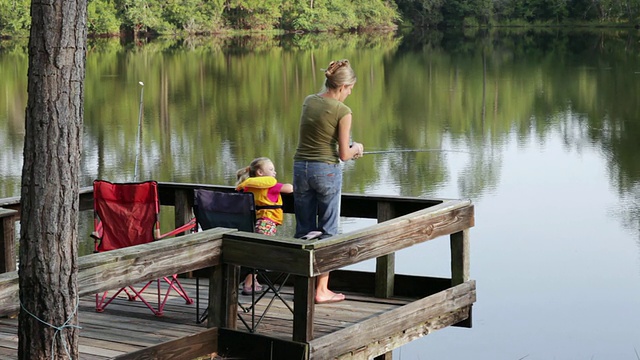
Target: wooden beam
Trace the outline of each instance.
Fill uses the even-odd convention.
[[[18,212],[15,210],[0,208],[0,273],[4,273],[11,272],[16,270],[16,252],[15,248],[16,244],[15,239],[15,222],[17,219]]]
[[[306,242],[298,239],[268,236],[242,232],[232,232],[224,236],[223,248],[224,262],[255,268],[266,269],[311,277],[366,260],[386,255],[410,246],[472,227],[474,223],[473,205],[468,201],[449,201],[442,204],[372,226],[367,228],[317,241]],[[263,255],[259,257],[253,256],[257,253]],[[391,264],[384,264],[385,268]]]
[[[373,219],[377,218],[377,211],[376,204],[379,202],[390,202],[397,208],[397,215],[403,215],[437,205],[447,201],[447,199],[406,197],[400,196],[378,195],[369,195],[342,193],[341,200],[341,215],[350,217],[369,218]],[[226,186],[206,184],[188,183],[158,182],[158,186],[160,198],[163,205],[173,205],[174,197],[173,192],[179,191],[187,189],[191,190],[198,188],[217,191],[230,192],[234,192],[235,188],[231,186]],[[287,213],[294,213],[293,198],[293,194],[282,194],[283,210]]]
[[[312,276],[312,255],[310,251],[304,248],[305,244],[304,240],[242,232],[238,231],[224,236],[223,246],[224,262],[248,267],[308,276]],[[260,253],[260,257],[255,255]]]
[[[392,352],[390,351],[375,357],[374,360],[392,360]]]
[[[451,287],[465,282],[470,279],[470,246],[469,242],[470,238],[469,233],[469,228],[450,235],[451,263]],[[471,328],[472,324],[471,308],[470,308],[468,317],[459,323],[453,324],[456,326]]]
[[[194,216],[192,211],[193,201],[193,190],[178,190],[174,193],[175,199],[174,211],[175,221],[175,229],[189,222]]]
[[[89,187],[84,187],[79,190],[79,210],[82,211],[93,210],[93,187],[91,186]],[[16,222],[20,219],[21,201],[20,196],[15,196],[17,197],[0,198],[0,208],[4,208],[18,211],[16,215]]]
[[[192,335],[169,341],[150,347],[145,348],[137,351],[114,357],[117,360],[143,360],[147,359],[152,360],[190,359],[200,358],[218,351],[218,334],[219,332],[217,328],[212,328]]]
[[[470,279],[470,256],[469,233],[469,228],[450,235],[451,263],[452,285],[453,286],[466,282]]]
[[[218,355],[219,359],[285,359],[308,360],[308,346],[306,343],[289,341],[259,334],[221,328],[219,331],[219,337],[218,342],[219,346]]]
[[[157,241],[147,244],[83,256],[78,259],[78,288],[79,296],[89,295],[108,290],[117,289],[123,286],[151,280],[170,274],[181,273],[218,265],[221,259],[221,246],[223,234],[230,230],[218,228],[174,238]],[[18,281],[18,275],[15,271],[10,273],[0,274],[0,316],[11,314],[19,308]]]
[[[7,316],[15,314],[19,309],[19,280],[17,271],[0,274],[0,316]]]
[[[392,351],[384,352],[390,349],[396,349],[417,339],[449,326],[466,318],[469,313],[469,307],[463,307],[463,308],[435,317],[421,323],[418,323],[398,333],[390,333],[388,337],[354,350],[339,359],[363,359],[388,360],[392,360]],[[317,357],[312,357],[313,360],[318,360],[323,358]]]
[[[396,216],[400,216],[404,215],[438,205],[446,201],[443,199],[432,199],[409,197],[396,196],[374,195],[352,194],[343,193],[341,199],[341,216],[350,217],[367,218],[378,219],[377,203],[390,203],[396,210]]]
[[[361,230],[335,236],[315,242],[310,243],[307,248],[314,248],[314,264],[313,274],[316,275],[384,255],[445,235],[451,234],[468,228],[474,225],[473,205],[469,202],[452,201],[375,225]]]
[[[1,208],[19,211],[17,215],[19,216],[20,208],[20,198],[18,195],[17,197],[13,197],[5,198],[0,199],[0,208]]]
[[[400,334],[410,328],[421,327],[426,323],[437,323],[439,318],[444,314],[458,311],[471,305],[476,301],[475,281],[470,281],[398,308],[313,340],[309,342],[311,359],[318,359],[339,358],[341,354],[345,354],[355,349],[365,348],[377,344],[386,344],[389,339],[390,334]],[[459,317],[451,320],[442,326],[447,326],[450,321],[459,322]],[[374,355],[381,355],[382,351]]]
[[[447,289],[451,287],[451,278],[431,277],[415,275],[396,274],[394,278],[394,298],[422,298]],[[375,289],[375,273],[364,271],[346,270],[345,269],[331,271],[331,287],[334,291],[358,293],[364,295],[374,295]]]
[[[315,305],[315,288],[316,278],[293,275],[294,289],[294,301],[293,338],[292,336],[293,341],[303,342],[307,342],[313,338],[314,307]]]
[[[221,264],[214,267],[210,279],[208,306],[209,309],[207,327],[214,327],[235,329],[237,316],[238,299],[239,267],[227,264]]]
[[[388,298],[393,296],[394,290],[395,262],[395,253],[392,253],[376,258],[375,297]],[[392,219],[396,217],[393,205],[389,202],[379,202],[377,208],[377,212],[378,224]]]
[[[226,320],[225,307],[225,296],[224,288],[225,290],[224,265],[220,264],[213,267],[209,277],[209,290],[206,310],[207,314],[207,327],[210,328],[227,326]]]
[[[93,211],[93,186],[89,186],[91,187],[85,187],[80,189],[79,194],[79,210],[82,211]]]

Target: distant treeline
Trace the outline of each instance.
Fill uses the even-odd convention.
[[[88,31],[93,36],[132,34],[206,34],[237,30],[259,31],[272,30],[322,32],[394,28],[398,26],[431,27],[511,25],[595,24],[593,23],[636,25],[640,16],[640,0],[303,0],[88,0]],[[0,36],[27,36],[30,25],[30,0],[0,0]]]

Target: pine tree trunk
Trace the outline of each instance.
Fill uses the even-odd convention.
[[[84,85],[86,47],[86,0],[42,0],[31,2],[32,23],[29,45],[28,101],[26,112],[26,127],[21,195],[22,207],[21,218],[19,278],[21,309],[19,317],[19,359],[78,359],[78,337],[76,308],[78,299],[77,284],[78,210],[80,163],[82,140]]]

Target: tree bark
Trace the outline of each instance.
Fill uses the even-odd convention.
[[[19,278],[21,309],[19,317],[19,359],[78,359],[77,302],[77,264],[80,160],[82,144],[83,110],[86,43],[86,0],[34,0],[31,4],[32,21],[29,45],[28,96],[21,194],[22,208],[21,216]]]

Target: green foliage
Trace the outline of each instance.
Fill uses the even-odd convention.
[[[493,12],[493,8],[494,4],[492,0],[452,0],[444,3],[442,8],[443,16],[448,26],[457,26],[461,25],[474,27],[487,25],[490,23]]]
[[[116,16],[116,10],[113,1],[109,0],[90,0],[87,5],[88,29],[89,33],[98,35],[113,34],[118,34],[120,29],[120,23]]]
[[[28,35],[31,23],[30,8],[30,0],[0,0],[0,36],[14,36],[19,37]]]
[[[382,28],[387,27],[399,21],[400,17],[395,3],[389,1],[377,0],[356,0],[351,2],[352,6],[354,7],[355,17],[358,21],[358,28]]]
[[[395,27],[400,20],[396,3],[391,0],[223,0],[88,0],[88,31],[92,35],[116,34],[123,30],[132,33],[178,34],[183,33],[192,34],[218,32],[226,27],[239,30],[264,31],[275,29],[288,29],[310,31],[341,31],[359,29],[386,28]],[[29,0],[0,0],[0,33],[11,35],[27,32],[30,25]]]
[[[92,35],[116,34],[123,30],[132,33],[145,33],[174,35],[219,33],[224,30],[268,31],[278,29],[311,32],[364,30],[380,28],[395,28],[404,21],[408,25],[433,28],[442,26],[485,27],[491,25],[568,24],[587,23],[636,25],[640,20],[640,0],[374,0],[167,0],[163,1],[147,0],[88,0],[88,31]],[[27,35],[31,20],[29,12],[30,0],[0,0],[0,35],[19,36]]]
[[[303,30],[315,32],[328,31],[338,31],[359,30],[395,27],[400,18],[397,7],[394,2],[382,0],[317,0],[313,1],[297,1],[283,6],[282,21],[282,29]]]
[[[423,26],[432,27],[436,25],[455,26],[484,26],[494,24],[508,25],[513,24],[573,24],[580,22],[607,24],[618,24],[622,23],[637,24],[640,19],[640,0],[471,0],[395,0],[403,16],[417,26]]]
[[[225,16],[231,27],[236,29],[257,30],[270,30],[277,27],[281,16],[281,1],[277,0],[231,0],[227,2],[227,9]]]
[[[396,2],[398,9],[405,19],[410,23],[417,27],[435,27],[443,21],[443,17],[441,9],[445,0],[397,0]]]
[[[166,31],[170,26],[168,22],[164,21],[161,17],[162,10],[160,2],[148,0],[116,0],[117,2],[116,7],[119,13],[118,15],[124,27],[135,32],[140,32],[153,31],[162,32]]]
[[[344,29],[344,25],[347,21],[344,22],[336,21],[337,16],[333,16],[329,9],[325,7],[317,7],[315,8],[305,8],[293,22],[293,29],[298,30],[305,30],[314,32]]]
[[[162,17],[170,25],[169,30],[173,29],[191,34],[204,33],[213,32],[221,28],[223,20],[222,15],[224,8],[224,0],[205,1],[199,0],[169,0],[164,2],[162,9]]]

